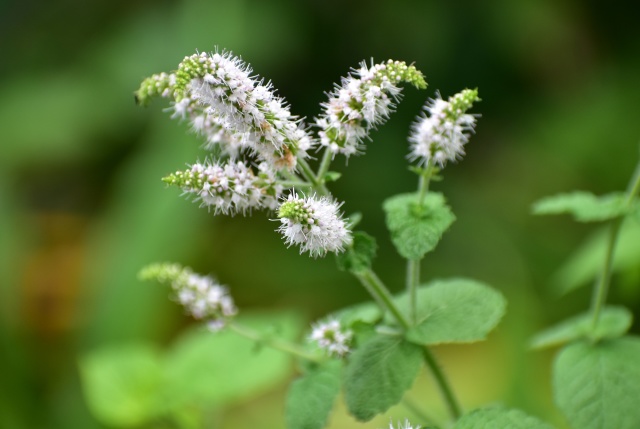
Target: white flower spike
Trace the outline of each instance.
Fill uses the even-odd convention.
[[[314,257],[323,256],[328,252],[341,252],[352,240],[352,236],[339,212],[340,204],[327,197],[318,198],[314,196],[300,198],[294,191],[279,207],[278,213],[281,223],[278,231],[283,234],[286,244],[290,246],[295,244],[300,246],[300,253],[308,252]]]
[[[416,161],[421,165],[438,165],[443,168],[447,161],[455,161],[464,154],[464,145],[469,141],[469,135],[475,130],[476,116],[466,113],[475,101],[479,101],[477,90],[466,89],[444,101],[439,96],[424,107],[427,113],[413,124],[409,140],[411,144],[409,159]]]

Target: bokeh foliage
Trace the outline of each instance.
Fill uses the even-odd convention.
[[[167,298],[168,291],[136,281],[136,270],[154,260],[175,260],[216,276],[231,287],[240,307],[296,308],[310,319],[365,298],[365,294],[347,273],[336,270],[333,258],[310,260],[283,246],[267,216],[215,218],[163,186],[159,178],[205,155],[185,126],[169,120],[158,103],[142,110],[134,105],[132,93],[145,75],[174,68],[184,55],[220,46],[241,55],[291,103],[293,113],[312,118],[334,83],[362,59],[398,59],[413,63],[426,74],[431,91],[439,89],[445,97],[464,87],[478,87],[483,100],[476,110],[483,113],[464,162],[447,167],[443,182],[432,185],[445,194],[457,220],[436,251],[428,255],[423,271],[430,277],[467,276],[499,287],[509,299],[507,318],[487,348],[477,348],[477,360],[450,347],[440,350],[464,402],[481,404],[504,396],[508,404],[534,412],[549,413],[548,387],[537,382],[548,378],[548,356],[525,352],[527,334],[586,307],[589,292],[581,289],[559,299],[549,290],[566,287],[548,282],[561,264],[592,231],[567,219],[532,218],[529,205],[542,196],[572,189],[587,189],[599,195],[623,188],[638,155],[640,80],[640,32],[635,21],[637,5],[616,6],[601,2],[512,1],[474,2],[244,0],[186,1],[7,1],[0,4],[0,383],[0,423],[11,428],[101,428],[87,408],[79,381],[77,359],[98,347],[149,342],[167,348],[189,322]],[[336,192],[347,212],[363,212],[360,227],[376,237],[379,247],[375,268],[396,291],[402,288],[404,267],[387,234],[381,202],[391,195],[415,190],[415,179],[405,160],[409,124],[422,106],[424,94],[410,90],[389,123],[375,133],[364,157],[350,159]],[[228,411],[221,427],[282,426],[283,393],[278,391]],[[640,310],[638,259],[620,265],[625,270],[614,277],[613,301]],[[571,266],[572,282],[594,266],[585,255]],[[494,377],[495,390],[484,389],[480,372]],[[337,416],[334,425],[357,425]]]

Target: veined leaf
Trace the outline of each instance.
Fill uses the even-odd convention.
[[[555,403],[563,413],[572,427],[582,429],[637,429],[640,424],[640,408],[637,403],[640,396],[640,338],[628,336],[599,342],[594,344],[587,342],[574,343],[564,347],[555,360],[553,367],[553,386]]]
[[[378,414],[383,413],[401,400],[406,390],[410,388],[419,372],[422,360],[422,352],[421,347],[408,342],[401,337],[382,335],[378,334],[355,351],[349,358],[344,377],[344,391],[346,404],[349,411],[357,420],[368,421]]]
[[[499,407],[477,409],[470,412],[461,417],[455,424],[454,429],[554,429],[550,425],[517,409],[510,409]]]
[[[531,342],[531,347],[535,349],[539,349],[561,345],[565,343],[580,339],[587,339],[599,340],[605,338],[615,338],[624,335],[630,328],[632,321],[632,313],[627,309],[623,307],[607,306],[601,312],[596,329],[592,331],[592,314],[587,312],[564,321],[535,335]]]
[[[337,265],[340,270],[356,273],[366,270],[371,267],[371,264],[376,255],[377,247],[375,239],[371,236],[361,231],[355,231],[353,234],[353,240],[351,244],[344,252],[336,254]]]
[[[422,206],[418,202],[418,194],[413,193],[396,195],[384,201],[383,205],[386,215],[386,223],[391,235],[392,241],[401,256],[407,259],[420,259],[428,252],[434,249],[444,233],[455,220],[455,216],[446,204],[444,196],[439,193],[427,193]]]
[[[495,328],[505,312],[506,306],[506,301],[500,292],[478,281],[460,278],[460,279],[437,280],[419,288],[417,292],[417,325],[409,330],[406,335],[408,340],[415,343],[425,345],[431,345],[447,343],[468,343],[482,340]],[[406,292],[397,298],[396,302],[404,314],[409,314],[409,299]]]
[[[325,427],[336,398],[340,390],[342,362],[337,360],[330,360],[310,369],[291,384],[287,397],[285,414],[288,429],[321,429]]]

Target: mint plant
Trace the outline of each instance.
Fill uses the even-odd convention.
[[[330,168],[337,159],[364,154],[371,130],[385,123],[400,100],[403,85],[426,89],[425,76],[414,66],[395,60],[369,65],[363,62],[336,85],[310,127],[294,114],[270,83],[254,75],[249,65],[229,52],[186,56],[174,72],[156,74],[144,80],[136,93],[137,103],[147,106],[153,98],[167,98],[173,118],[189,121],[194,132],[203,138],[208,157],[162,179],[215,215],[249,215],[261,211],[278,222],[276,229],[285,245],[316,259],[334,254],[338,268],[355,276],[370,295],[371,301],[340,309],[313,323],[301,337],[299,322],[286,317],[245,316],[232,299],[232,289],[176,263],[156,263],[141,269],[140,278],[170,285],[174,300],[208,327],[160,357],[158,351],[138,350],[135,359],[127,355],[94,354],[81,363],[89,401],[94,411],[114,425],[133,426],[159,421],[169,427],[194,428],[215,426],[207,419],[207,403],[218,405],[276,381],[292,357],[297,361],[298,376],[290,385],[284,406],[287,429],[320,429],[326,426],[340,392],[348,411],[357,420],[366,422],[402,401],[424,366],[429,370],[449,414],[446,422],[429,418],[430,403],[412,406],[421,421],[390,423],[390,428],[415,429],[424,428],[485,429],[491,428],[548,429],[552,426],[522,411],[496,405],[468,411],[458,400],[454,389],[430,347],[437,345],[483,341],[498,324],[507,309],[503,294],[480,281],[466,278],[424,280],[421,262],[456,220],[443,194],[432,189],[449,163],[460,160],[479,116],[469,112],[479,100],[477,89],[466,89],[444,100],[439,94],[429,100],[409,131],[407,158],[416,177],[416,189],[387,198],[382,204],[392,243],[406,262],[404,292],[394,293],[375,272],[376,239],[358,228],[360,213],[343,214],[343,204],[330,193],[341,177]],[[635,338],[623,336],[631,324],[631,313],[623,308],[605,306],[613,248],[623,218],[637,216],[638,171],[628,195],[597,198],[584,193],[547,199],[536,205],[536,213],[571,212],[584,221],[607,220],[612,221],[611,245],[591,311],[537,336],[533,342],[535,348],[568,343],[557,359],[554,371],[556,401],[574,428],[630,428],[640,421],[637,409],[629,409],[630,399],[640,397],[640,369],[634,362],[640,355],[640,344]],[[119,416],[109,412],[114,403],[100,395],[100,386],[112,387],[101,368],[114,366],[142,381],[142,392],[120,385],[129,412]],[[255,372],[242,369],[251,358]]]

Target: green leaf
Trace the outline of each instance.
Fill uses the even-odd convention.
[[[420,347],[405,341],[403,338],[383,335],[378,334],[354,352],[350,357],[345,370],[344,381],[344,388],[345,400],[349,411],[358,421],[368,421],[376,415],[384,412],[401,400],[406,390],[410,388],[419,372],[422,360],[422,351]]]
[[[607,306],[601,312],[596,330],[592,332],[592,316],[591,312],[587,312],[564,321],[535,335],[531,342],[531,347],[535,349],[539,349],[561,345],[565,343],[580,339],[586,339],[599,340],[605,338],[614,338],[622,336],[628,331],[631,326],[632,320],[632,313],[627,309],[623,307],[611,306]]]
[[[391,235],[392,241],[400,255],[407,259],[420,259],[428,252],[434,249],[444,233],[455,220],[455,216],[447,205],[442,194],[438,193],[428,193],[422,205],[418,205],[418,195],[414,193],[397,195],[386,200],[383,205],[386,215],[386,223]]]
[[[621,192],[612,193],[598,197],[588,192],[580,191],[576,191],[571,193],[561,194],[541,199],[533,205],[533,213],[538,215],[557,214],[569,214],[573,215],[574,219],[581,222],[594,222],[610,220],[627,214],[630,208],[627,203],[627,198],[625,194]]]
[[[480,282],[474,280],[459,278],[460,279],[437,280],[419,288],[417,292],[417,325],[409,330],[405,336],[408,340],[418,344],[431,345],[446,343],[467,343],[483,340],[496,327],[506,310],[506,301],[500,292]],[[409,298],[405,292],[396,299],[397,304],[404,314],[409,314]]]
[[[163,387],[161,361],[159,353],[156,349],[143,343],[123,346],[112,346],[99,349],[86,354],[80,361],[80,373],[88,405],[94,416],[104,424],[110,426],[131,427],[140,425],[165,412],[160,399]]]
[[[377,246],[375,239],[369,235],[360,231],[353,232],[353,242],[345,251],[336,255],[336,261],[340,270],[358,273],[370,268],[373,260],[376,256]]]
[[[601,272],[611,228],[603,228],[587,238],[562,266],[554,276],[552,285],[559,295],[567,293],[580,287],[591,283]],[[640,260],[640,224],[633,220],[627,219],[622,225],[614,253],[613,272],[629,272],[633,270],[638,270],[638,260]]]
[[[572,427],[578,429],[637,429],[640,424],[640,408],[637,403],[640,396],[640,338],[629,336],[595,343],[579,342],[565,346],[556,358],[553,367],[553,386],[555,403],[563,413]]]
[[[509,409],[500,407],[478,409],[470,412],[462,416],[455,424],[454,429],[554,429],[550,425],[517,409]]]
[[[321,429],[325,427],[334,403],[340,389],[342,361],[332,360],[312,368],[292,383],[287,396],[285,415],[288,429]]]
[[[374,324],[382,318],[382,312],[379,306],[374,302],[370,301],[343,308],[333,313],[328,318],[334,318],[338,320],[342,326],[351,327],[357,323]]]
[[[338,172],[332,171],[327,171],[329,172],[325,173],[324,178],[325,182],[333,182],[338,180],[342,175],[343,174]]]
[[[291,373],[291,357],[285,353],[265,347],[260,347],[254,342],[227,330],[214,334],[202,328],[193,331],[184,336],[167,355],[166,370],[169,387],[168,392],[175,405],[187,403],[224,404],[248,397],[265,391],[284,381]],[[241,315],[238,319],[238,323],[263,332],[267,335],[276,335],[281,338],[292,339],[297,337],[301,323],[299,319],[290,314],[265,314],[263,315]]]

